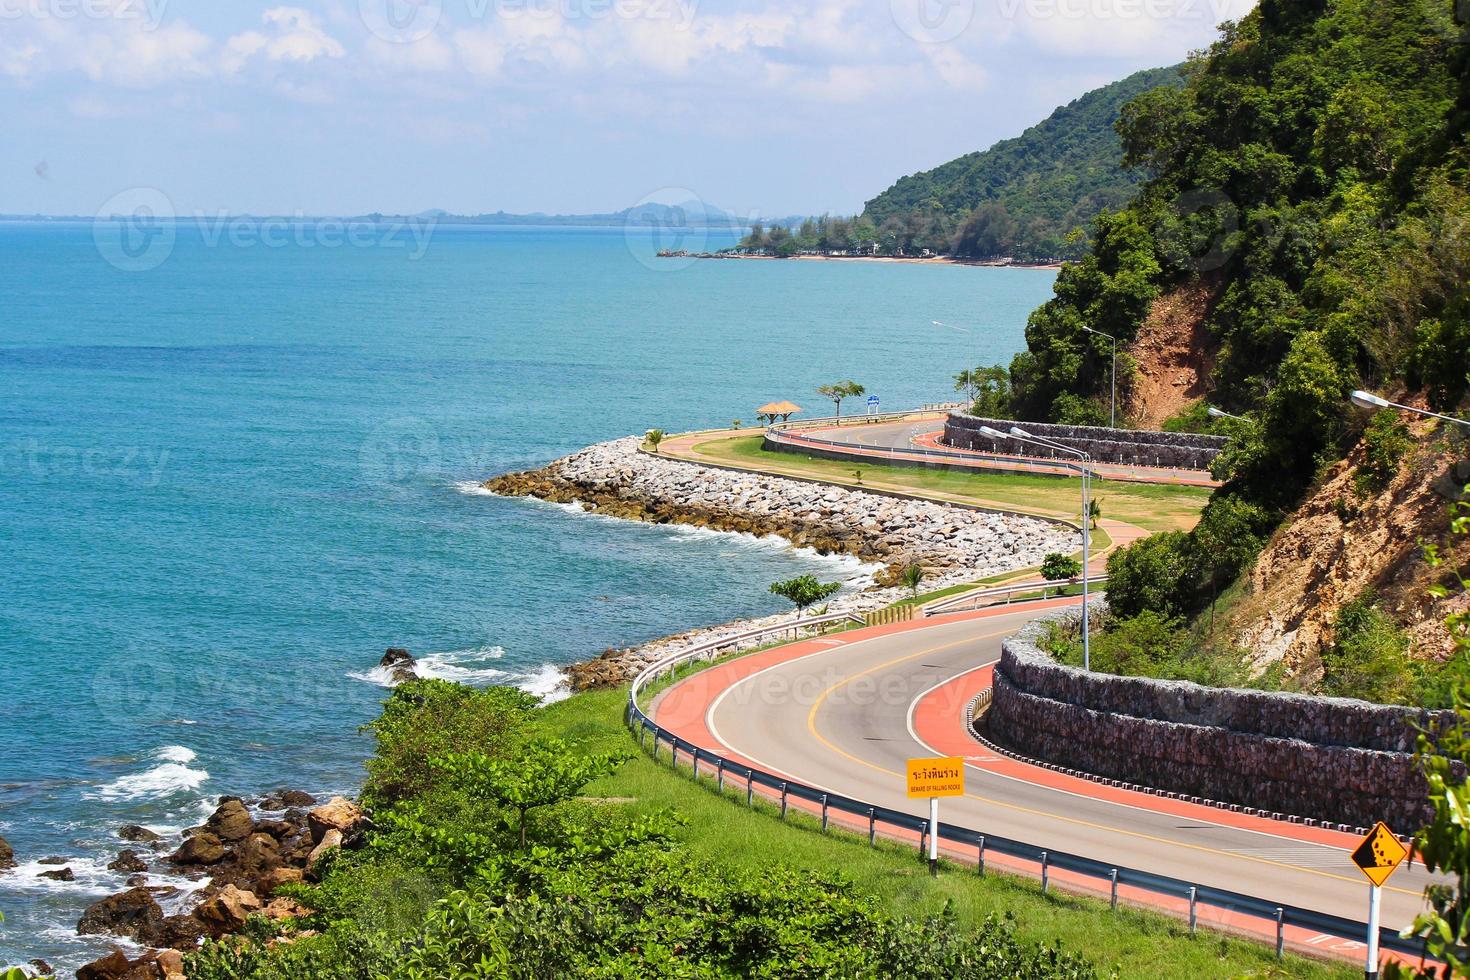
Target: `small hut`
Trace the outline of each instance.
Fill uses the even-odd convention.
[[[791,415],[802,411],[801,407],[796,405],[789,401],[771,402],[756,409],[757,419],[768,419],[771,425],[778,421],[784,422],[788,420]]]

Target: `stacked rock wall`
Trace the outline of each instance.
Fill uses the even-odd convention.
[[[1228,441],[1224,436],[1047,424],[1026,422],[1022,426],[1029,432],[1089,454],[1094,461],[1132,465],[1201,470],[1206,470]],[[1005,432],[1016,422],[978,417],[953,411],[946,419],[944,443],[955,448],[988,452],[1069,458],[1062,454],[1050,454],[1042,448],[1009,440],[995,440],[982,434],[979,428],[986,426]]]
[[[1417,730],[1453,717],[1447,713],[1277,692],[1209,688],[1190,683],[1091,673],[1059,664],[1036,644],[1047,623],[1035,622],[1005,642],[984,724],[988,737],[1027,756],[1103,776],[1213,800],[1336,823],[1368,827],[1381,818],[1401,834],[1419,827],[1427,813],[1425,782],[1412,757]]]

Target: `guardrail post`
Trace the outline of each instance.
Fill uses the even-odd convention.
[[[982,877],[985,872],[985,836],[980,835],[978,845],[978,872]]]
[[[656,731],[653,746],[653,760],[657,763],[659,755],[659,739],[658,734]]]
[[[870,807],[868,810],[869,826],[869,833],[868,835],[870,847],[875,846],[876,834],[876,820],[875,809]]]
[[[827,831],[829,822],[828,803],[828,794],[823,794],[821,798],[821,828],[824,833]]]
[[[1191,886],[1189,890],[1189,926],[1190,934],[1192,938],[1196,935],[1197,923],[1197,886]]]
[[[717,769],[716,778],[718,791],[723,795],[724,781],[724,759],[717,760]]]
[[[919,844],[919,854],[922,859],[927,849],[928,835],[930,832],[930,826],[927,820],[923,822]]]
[[[746,769],[747,793],[747,803],[748,807],[753,807],[753,774],[752,770]]]
[[[1110,891],[1110,909],[1116,912],[1118,900],[1118,880],[1119,874],[1118,869],[1115,868],[1110,871],[1110,880],[1111,884]]]
[[[786,816],[788,803],[787,798],[788,787],[786,782],[780,783],[780,816],[783,821]]]
[[[1041,889],[1043,894],[1047,893],[1049,884],[1049,855],[1047,851],[1042,851],[1041,856]]]
[[[1284,955],[1284,908],[1278,907],[1276,911],[1276,955],[1277,959],[1282,959]]]
[[[640,745],[640,749],[644,749],[646,746],[646,735],[647,729],[640,725],[638,732],[638,736]]]
[[[672,768],[677,772],[678,761],[677,763],[678,745],[677,738],[671,741],[672,756],[671,760]]]

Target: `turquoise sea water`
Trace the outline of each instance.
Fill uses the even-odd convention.
[[[1021,346],[1025,315],[1049,295],[1051,272],[879,264],[656,261],[652,237],[615,229],[436,227],[422,252],[381,240],[337,245],[306,233],[270,243],[182,225],[165,262],[145,272],[117,268],[89,224],[0,224],[0,678],[6,721],[0,757],[0,827],[23,866],[0,880],[0,965],[39,955],[73,966],[103,949],[69,934],[84,905],[123,884],[103,867],[121,845],[112,834],[126,822],[176,829],[196,823],[217,796],[292,786],[319,792],[353,789],[368,745],[356,728],[373,716],[385,691],[366,676],[387,645],[408,646],[443,677],[550,689],[558,665],[685,628],[782,608],[766,584],[794,573],[851,574],[852,565],[734,536],[623,524],[540,504],[468,493],[475,480],[548,461],[589,443],[658,426],[673,431],[752,421],[753,406],[786,397],[817,411],[816,384],[855,377],[892,408],[951,398],[949,376],[965,364],[1006,360]],[[48,855],[71,858],[75,883],[36,878]]]

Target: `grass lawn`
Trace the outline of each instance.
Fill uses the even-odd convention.
[[[758,802],[755,811],[745,808],[743,789],[724,800],[714,792],[712,779],[694,785],[685,769],[676,774],[638,750],[621,722],[627,689],[584,692],[544,709],[542,723],[549,734],[584,741],[590,750],[633,749],[634,757],[615,774],[587,787],[586,796],[624,801],[641,813],[672,809],[687,821],[677,834],[695,856],[723,866],[742,869],[775,862],[852,880],[859,890],[884,902],[892,914],[918,917],[938,913],[946,901],[952,902],[961,924],[975,924],[991,913],[1015,915],[1020,936],[1037,942],[1058,940],[1089,957],[1104,976],[1116,965],[1122,977],[1155,978],[1279,977],[1342,978],[1361,976],[1361,969],[1291,957],[1278,964],[1270,948],[1205,932],[1191,940],[1183,922],[1130,908],[1110,913],[1105,902],[1057,893],[1042,895],[1036,882],[992,873],[980,878],[972,868],[950,867],[933,879],[910,847],[883,842],[871,849],[864,838],[837,831],[822,834],[816,819],[793,811],[784,824],[774,816],[774,807]]]
[[[713,462],[767,472],[855,485],[854,471],[861,469],[864,487],[917,493],[962,502],[1077,519],[1080,509],[1079,491],[1075,479],[1000,472],[962,472],[866,461],[858,464],[762,449],[762,434],[716,437],[694,444],[692,455]],[[1133,524],[1152,532],[1192,528],[1210,495],[1209,488],[1099,481],[1094,484],[1094,496],[1101,501],[1103,516]],[[1093,535],[1099,549],[1107,546],[1101,531]]]

